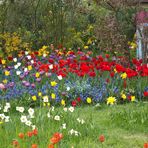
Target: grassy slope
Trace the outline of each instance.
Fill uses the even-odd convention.
[[[98,140],[98,136],[102,134],[104,135],[106,139],[103,145],[104,148],[142,148],[144,143],[148,141],[148,123],[145,121],[148,121],[148,103],[139,103],[137,104],[130,104],[114,106],[110,107],[103,105],[101,107],[97,108],[90,106],[86,106],[78,108],[72,113],[66,115],[59,123],[54,121],[50,121],[46,116],[47,110],[44,109],[40,110],[36,109],[36,124],[39,129],[39,133],[38,137],[34,137],[29,140],[25,139],[26,141],[21,148],[30,148],[30,144],[35,143],[39,144],[39,148],[46,148],[48,143],[49,143],[49,139],[53,133],[59,131],[59,126],[63,123],[67,122],[67,127],[69,130],[73,128],[74,129],[81,132],[82,135],[80,137],[68,136],[66,131],[61,132],[64,134],[64,138],[60,144],[60,148],[70,148],[74,145],[74,148],[98,148],[102,147],[102,146]],[[18,139],[17,136],[19,132],[27,131],[26,127],[18,120],[19,114],[11,113],[12,120],[12,124],[8,123],[9,124],[0,125],[0,148],[11,148],[11,144],[12,139]],[[85,119],[86,123],[82,125],[78,124],[79,123],[75,120],[79,117]],[[57,114],[59,114],[61,108],[57,108]],[[18,140],[21,142],[23,140]]]

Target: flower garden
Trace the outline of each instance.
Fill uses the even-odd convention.
[[[140,101],[143,105],[144,109],[142,115],[143,116],[140,122],[145,126],[147,118],[146,105],[142,103],[146,101],[148,96],[148,88],[147,84],[148,68],[146,64],[142,64],[142,60],[133,59],[132,63],[132,67],[125,67],[108,55],[95,55],[90,51],[66,51],[65,49],[61,50],[60,49],[47,51],[47,46],[43,46],[39,51],[29,52],[31,51],[21,51],[17,55],[9,57],[6,59],[1,59],[0,63],[1,72],[0,95],[1,101],[0,126],[2,132],[8,136],[11,135],[16,135],[10,139],[7,137],[3,137],[4,143],[4,147],[30,147],[34,148],[39,147],[77,147],[77,144],[91,133],[91,135],[95,142],[94,147],[101,147],[101,145],[105,147],[105,137],[104,132],[100,133],[99,128],[94,130],[94,134],[89,130],[93,129],[93,118],[98,114],[91,112],[91,117],[84,114],[89,114],[89,109],[81,115],[80,110],[87,106],[93,108],[95,107],[98,111],[105,105],[109,108],[114,106],[131,104],[137,106]],[[66,146],[66,141],[72,141],[72,143]],[[110,114],[113,118],[117,118],[114,114]],[[89,144],[89,138],[87,142],[86,148]],[[131,121],[134,123],[138,122],[135,117],[135,122]],[[97,130],[99,131],[95,136]],[[129,122],[131,120],[129,116]]]
[[[144,16],[146,8],[140,8],[147,3],[142,3],[131,0],[126,1],[120,0],[96,0],[92,1],[88,0],[33,0],[35,1],[14,0],[8,1],[0,0],[0,138],[0,148],[126,148],[148,148],[148,74],[147,51],[143,48],[142,51],[138,50],[138,39],[141,30],[136,26],[146,22]],[[144,11],[141,12],[143,19],[137,20],[136,16],[140,9]],[[143,41],[147,40],[145,31],[141,32]],[[136,29],[139,33],[137,37]],[[143,46],[141,41],[140,47]]]

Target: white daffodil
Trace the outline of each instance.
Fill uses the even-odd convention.
[[[5,116],[5,122],[9,122],[10,121],[10,117],[9,116]]]
[[[14,69],[18,69],[19,66],[18,65],[14,65]]]
[[[54,120],[59,121],[60,121],[60,116],[56,115],[54,118]]]
[[[32,130],[36,129],[36,126],[34,125],[30,126],[32,127]]]
[[[10,107],[10,103],[7,102],[6,105],[9,109]]]
[[[30,108],[28,110],[29,115],[31,115],[31,117],[34,113],[34,109]]]
[[[20,67],[21,65],[20,61],[18,64],[17,62],[17,66]]]
[[[22,115],[20,119],[22,123],[28,122],[27,121],[27,117],[23,115]]]
[[[47,115],[48,118],[52,117],[51,116],[50,112],[48,112]]]
[[[3,112],[8,112],[8,109],[6,105],[3,110]]]
[[[86,123],[85,122],[82,118],[81,123],[82,124]]]
[[[66,107],[63,109],[66,113],[68,109]]]
[[[65,123],[63,124],[62,125],[62,129],[66,129],[66,123]]]
[[[74,107],[69,107],[69,111],[72,112],[74,111]]]
[[[5,119],[5,116],[3,112],[1,115],[0,113],[0,119],[3,120]]]
[[[17,58],[13,58],[13,61],[16,62],[17,62]]]
[[[51,109],[51,111],[54,111],[54,106],[52,106]]]
[[[28,120],[24,123],[28,126],[31,126],[32,122]]]
[[[44,103],[48,103],[49,99],[48,96],[43,96],[43,101]]]
[[[71,135],[75,132],[72,128],[69,132]]]
[[[70,87],[67,87],[66,90],[69,91],[70,91]]]
[[[23,108],[25,107],[16,107],[16,110],[22,113],[23,113],[25,109]]]
[[[21,71],[16,71],[16,75],[20,75],[21,73]]]
[[[25,55],[28,55],[30,53],[27,51],[25,51]]]
[[[79,132],[77,131],[76,130],[74,134],[76,135],[74,136],[79,136]]]
[[[77,119],[77,120],[80,124],[81,120],[78,118]]]

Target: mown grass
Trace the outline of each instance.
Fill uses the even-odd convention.
[[[20,113],[10,112],[11,122],[9,123],[5,123],[0,125],[0,148],[10,148],[12,147],[11,143],[13,139],[17,139],[20,142],[21,148],[31,148],[31,144],[35,143],[38,144],[39,148],[46,148],[53,133],[58,132],[63,132],[64,137],[60,143],[58,148],[101,148],[99,147],[108,148],[142,148],[144,143],[148,141],[148,103],[130,103],[130,104],[107,106],[105,104],[98,107],[90,106],[85,106],[77,107],[73,113],[67,113],[63,112],[61,107],[56,107],[53,113],[54,115],[58,114],[63,116],[60,121],[50,120],[47,116],[47,109],[43,108],[44,109],[38,109],[40,108],[35,109],[35,117],[34,122],[37,126],[39,131],[38,136],[30,138],[26,138],[22,140],[17,137],[20,132],[26,132],[30,129],[20,122]],[[70,129],[74,129],[80,132],[82,136],[71,136],[67,134]],[[99,142],[98,137],[103,134],[105,137],[105,141],[103,145]],[[85,119],[85,124],[81,124],[77,122],[76,118]],[[62,123],[67,123],[67,129],[65,130],[60,129]]]

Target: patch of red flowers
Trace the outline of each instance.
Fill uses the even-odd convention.
[[[56,132],[58,133],[54,133],[51,139],[50,140],[50,141],[53,145],[59,143],[63,137],[63,134],[61,133]]]

